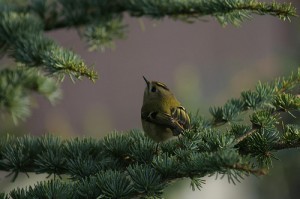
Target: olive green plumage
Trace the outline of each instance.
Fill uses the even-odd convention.
[[[157,142],[162,142],[168,139],[178,135],[190,127],[190,119],[185,109],[175,97],[166,85],[160,82],[154,81],[149,81],[144,77],[143,77],[146,82],[147,86],[144,92],[143,105],[141,110],[141,114],[142,124],[145,134]]]

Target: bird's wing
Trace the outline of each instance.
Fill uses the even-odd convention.
[[[179,107],[172,108],[171,110],[171,114],[172,118],[173,118],[185,129],[191,128],[190,127],[190,119],[188,114],[183,106],[179,106]]]
[[[184,131],[182,130],[189,128],[190,126],[190,119],[184,108],[180,106],[171,109],[171,114],[164,113],[155,111],[151,112],[142,112],[142,119],[146,120],[146,121],[165,126],[171,129],[173,133],[173,135],[178,135]]]

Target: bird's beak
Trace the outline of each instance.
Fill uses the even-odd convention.
[[[143,78],[144,79],[146,83],[148,88],[149,88],[150,83],[145,77],[144,75]]]

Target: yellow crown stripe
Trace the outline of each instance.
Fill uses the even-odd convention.
[[[164,84],[160,82],[154,82],[156,85],[161,87],[167,90],[169,90],[169,88]]]

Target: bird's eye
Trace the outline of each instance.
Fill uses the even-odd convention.
[[[156,87],[152,87],[151,90],[151,92],[156,92],[157,91]]]

